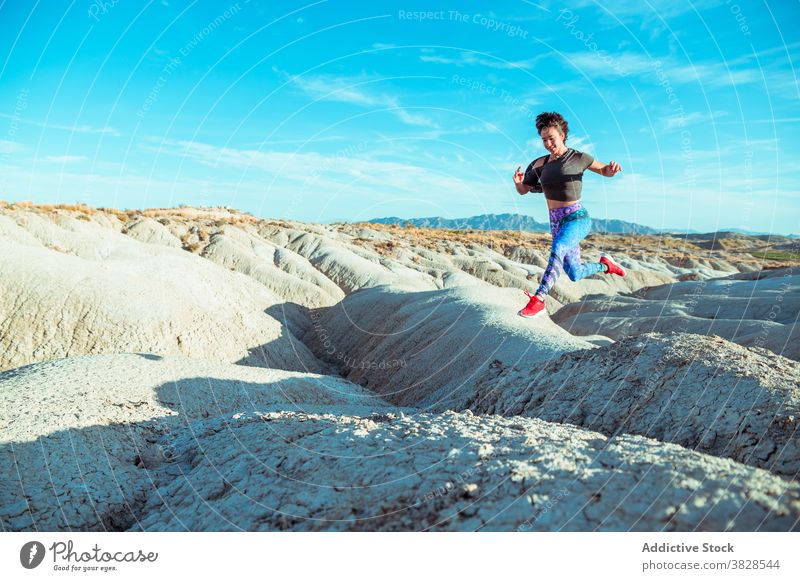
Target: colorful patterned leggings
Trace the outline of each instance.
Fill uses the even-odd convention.
[[[579,202],[569,206],[549,210],[550,226],[553,239],[551,251],[547,266],[542,276],[541,283],[535,294],[543,299],[549,292],[562,272],[566,272],[571,281],[576,281],[600,272],[605,272],[605,266],[600,263],[581,263],[579,242],[588,235],[591,225],[591,217]]]

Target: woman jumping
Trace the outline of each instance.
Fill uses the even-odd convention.
[[[580,202],[583,172],[588,169],[607,177],[612,177],[623,168],[613,160],[607,164],[597,161],[590,155],[567,147],[568,123],[559,113],[545,112],[536,117],[536,127],[545,147],[550,153],[531,162],[523,175],[518,167],[514,175],[514,182],[518,194],[524,195],[531,191],[543,192],[547,201],[551,231],[553,239],[549,260],[536,293],[532,295],[525,289],[529,302],[518,314],[524,317],[532,317],[544,311],[544,299],[562,271],[574,282],[600,272],[625,276],[625,270],[608,255],[603,253],[598,263],[581,263],[579,242],[590,232],[591,218]]]

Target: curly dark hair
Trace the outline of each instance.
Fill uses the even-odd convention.
[[[560,130],[564,137],[564,141],[566,141],[568,133],[568,122],[564,119],[562,115],[556,112],[542,112],[536,118],[536,129],[540,135],[542,130],[548,127],[555,127]]]

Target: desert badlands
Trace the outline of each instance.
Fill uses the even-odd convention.
[[[549,235],[529,232],[440,230],[367,223],[326,225],[263,219],[229,209],[180,207],[147,211],[0,203],[0,462],[0,522],[4,531],[424,531],[800,531],[800,330],[800,276],[797,239],[718,234],[680,236],[591,234],[583,244],[583,260],[595,260],[608,250],[629,270],[625,278],[597,275],[575,283],[562,275],[547,301],[548,316],[525,320],[515,314],[527,301],[522,289],[535,287],[549,254]]]

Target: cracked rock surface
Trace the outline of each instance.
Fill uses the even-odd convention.
[[[4,411],[0,421],[0,461],[4,467],[0,483],[0,520],[3,530],[119,530],[130,525],[133,507],[143,502],[151,485],[149,470],[169,459],[168,443],[172,433],[197,421],[237,412],[262,411],[278,406],[283,410],[319,408],[347,413],[369,413],[390,408],[377,397],[355,385],[336,377],[203,361],[179,356],[162,357],[150,354],[119,354],[76,357],[25,366],[0,374]]]
[[[393,412],[364,417],[286,411],[261,414],[242,414],[200,422],[173,438],[174,461],[152,476],[157,487],[137,513],[138,522],[128,530],[335,530],[387,531],[398,530],[682,531],[797,530],[800,513],[800,486],[764,471],[638,436],[625,435],[610,439],[595,432],[531,418],[509,418],[450,412],[401,416]]]
[[[476,382],[461,409],[470,409],[477,413],[532,416],[551,421],[570,423],[611,435],[625,432],[643,435],[755,466],[792,478],[800,474],[800,363],[777,356],[765,349],[742,347],[719,337],[682,333],[647,333],[626,339],[611,346],[568,353],[536,369],[517,364],[499,369],[487,380]],[[430,402],[434,410],[442,405]]]

